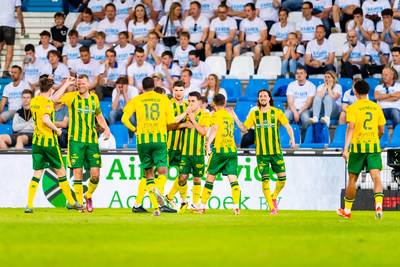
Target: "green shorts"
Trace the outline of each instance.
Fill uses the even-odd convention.
[[[33,144],[32,147],[32,153],[33,169],[36,170],[42,170],[51,167],[55,169],[59,169],[63,168],[63,162],[59,146],[48,146],[50,147],[41,146]]]
[[[207,169],[207,173],[212,175],[216,175],[220,173],[224,174],[225,175],[236,175],[237,177],[238,169],[238,157],[236,152],[230,153],[218,153],[212,152],[209,158],[208,166]]]
[[[98,143],[86,143],[78,142],[70,140],[68,144],[68,166],[73,169],[78,168],[89,167],[87,168],[101,167],[101,157]]]
[[[195,177],[203,177],[204,173],[205,165],[204,155],[200,156],[199,156],[182,155],[182,156],[179,167],[180,174],[192,174],[194,178]]]
[[[181,157],[182,155],[181,151],[177,150],[169,150],[168,153],[168,160],[169,166],[179,166],[181,161]]]
[[[168,159],[167,161],[168,154],[167,147],[166,143],[148,143],[144,144],[138,144],[137,147],[138,154],[141,162],[141,167],[145,170],[155,167],[157,168],[164,167],[168,167]]]
[[[348,172],[350,173],[357,174],[357,175],[363,170],[367,170],[368,172],[371,170],[377,169],[378,170],[382,170],[382,162],[381,153],[355,153],[351,152],[349,155],[348,168]]]
[[[286,172],[285,163],[282,154],[276,154],[274,155],[257,155],[256,157],[257,161],[257,165],[259,173],[263,176],[269,175],[270,168],[271,168],[273,172],[277,174]]]

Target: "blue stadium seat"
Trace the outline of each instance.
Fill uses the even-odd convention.
[[[331,143],[330,143],[328,147],[331,148],[343,148],[345,143],[345,138],[347,126],[346,124],[341,124],[343,125],[338,125],[335,130],[333,139]]]
[[[290,138],[286,130],[282,125],[279,129],[280,141],[282,148],[290,148]],[[298,125],[296,124],[291,124],[291,126],[293,130],[296,144],[299,144],[300,142],[300,129]]]
[[[113,135],[114,135],[116,142],[116,146],[118,149],[123,148],[127,146],[129,141],[129,136],[128,129],[122,124],[113,124],[115,125],[110,125],[110,130]]]
[[[102,112],[105,119],[108,120],[109,118],[109,114],[112,109],[111,105],[111,101],[107,101],[103,100],[104,101],[100,101],[100,107]]]
[[[135,149],[136,147],[136,136],[134,133],[133,136],[131,140],[130,140],[128,144],[128,148]]]
[[[0,134],[11,134],[13,133],[12,126],[9,124],[0,124]]]
[[[394,130],[392,135],[392,139],[389,146],[390,147],[400,148],[400,123],[398,126],[397,124]]]
[[[268,90],[269,88],[268,80],[264,79],[250,79],[245,91],[245,93],[243,97],[239,97],[239,100],[253,101],[257,101],[258,91],[262,89],[264,89]]]
[[[238,101],[236,105],[234,110],[240,120],[243,122],[246,118],[249,112],[252,107],[256,106],[256,103],[251,101]]]
[[[12,81],[10,78],[0,78],[0,99],[3,93],[4,87]]]
[[[309,78],[308,80],[312,83],[317,87],[325,82],[323,81],[325,80],[318,78]]]
[[[306,133],[304,140],[304,141],[300,146],[300,148],[322,149],[324,149],[329,143],[329,132],[328,127],[324,124],[320,123],[316,123],[316,124],[311,125],[307,128]],[[321,131],[318,136],[316,134],[317,130],[317,126]],[[320,140],[317,140],[317,137],[319,137]]]
[[[272,95],[274,100],[283,102],[287,102],[287,97],[285,96],[275,96],[278,91],[278,89],[282,86],[286,86],[291,82],[295,80],[291,78],[278,78],[275,83],[273,88]]]
[[[235,143],[239,148],[241,141],[241,132],[239,128],[238,128],[236,124],[235,123],[234,136]]]
[[[352,86],[353,80],[350,78],[339,78],[338,80],[340,85],[342,86],[342,93],[344,94],[345,90],[346,92],[347,90],[352,88]]]
[[[376,86],[380,84],[380,79],[376,78],[366,78],[365,80],[369,85],[370,86],[369,97],[370,100],[375,101],[374,94],[374,93]]]
[[[381,148],[386,148],[389,144],[389,137],[388,128],[386,124],[384,127],[384,132],[383,136],[381,136],[380,140],[380,144]]]
[[[277,101],[275,102],[274,103],[274,107],[275,107],[282,110],[284,112],[285,111],[285,107],[284,103],[280,102],[281,101]]]
[[[23,10],[29,12],[54,12],[63,11],[62,2],[62,0],[24,0],[23,3]]]
[[[233,103],[231,102],[236,102],[238,98],[242,95],[242,87],[241,83],[239,79],[223,79],[221,82],[220,87],[225,89],[228,97],[228,102]]]

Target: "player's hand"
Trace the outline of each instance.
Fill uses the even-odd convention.
[[[349,153],[347,149],[343,150],[342,156],[345,160],[347,162],[349,158]]]
[[[208,157],[211,153],[211,146],[210,145],[206,145],[206,154]]]
[[[290,146],[292,149],[296,149],[297,146],[296,145],[295,140],[290,140]]]
[[[69,76],[66,81],[67,85],[74,85],[76,82],[76,78],[72,76]]]
[[[188,112],[188,117],[191,122],[195,121],[195,118],[194,113],[190,112],[189,114]]]
[[[294,115],[294,120],[297,124],[299,122],[300,118],[300,113],[299,112],[295,112]]]
[[[61,128],[57,128],[56,131],[57,136],[61,136],[62,134],[62,129]]]
[[[104,133],[104,139],[107,140],[109,139],[111,135],[110,130],[108,127],[104,130],[103,135]]]

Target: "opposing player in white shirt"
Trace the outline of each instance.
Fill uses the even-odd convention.
[[[47,56],[49,51],[53,50],[57,50],[57,48],[50,44],[50,39],[51,35],[50,32],[46,31],[42,31],[40,34],[40,40],[41,44],[35,47],[36,56],[37,60],[41,63],[44,64],[48,63],[48,59]]]
[[[105,18],[98,23],[98,26],[97,31],[101,31],[105,33],[106,34],[106,38],[105,40],[107,45],[113,45],[117,44],[118,38],[118,34],[123,31],[126,31],[127,29],[126,25],[123,21],[116,18],[116,8],[114,4],[110,3],[105,6],[106,18]]]
[[[119,45],[117,45],[114,49],[116,53],[116,59],[117,63],[123,67],[127,68],[132,62],[134,53],[135,52],[135,48],[132,44],[128,43],[128,40],[129,36],[127,31],[124,31],[119,33]]]
[[[127,72],[129,84],[130,85],[137,87],[141,92],[142,90],[142,80],[146,77],[147,77],[151,76],[154,72],[154,67],[149,63],[145,61],[145,52],[143,48],[137,47],[135,53],[134,58],[134,62],[128,67]]]
[[[78,43],[78,35],[79,35],[77,31],[73,29],[69,31],[68,35],[69,39],[69,43],[65,44],[63,47],[62,55],[63,59],[63,63],[70,67],[74,65],[78,60],[80,56],[80,52],[79,49],[82,45]]]

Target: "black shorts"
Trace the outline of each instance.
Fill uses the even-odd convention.
[[[17,142],[17,138],[24,135],[28,137],[28,143],[24,145],[29,146],[33,145],[32,144],[32,140],[33,134],[31,133],[14,133],[16,134],[11,134],[10,136],[11,142],[11,146],[13,147],[15,146]]]
[[[212,46],[212,53],[226,52],[226,45],[224,44],[218,47]]]
[[[15,33],[16,29],[12,27],[4,26],[0,26],[0,42],[5,42],[7,46],[8,45],[13,46],[15,43]]]

